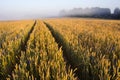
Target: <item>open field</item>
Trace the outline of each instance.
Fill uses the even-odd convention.
[[[4,22],[0,22],[0,79],[3,80],[7,79],[8,80],[119,80],[120,78],[120,21],[114,20],[91,19],[78,18],[62,18],[58,19],[54,19],[36,20],[16,21]]]

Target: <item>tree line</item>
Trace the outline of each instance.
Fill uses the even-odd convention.
[[[79,8],[75,8],[68,11],[64,10],[61,11],[60,14],[61,17],[87,17],[100,18],[113,19],[120,19],[120,9],[119,8],[115,8],[113,13],[110,12],[112,11],[108,8],[104,8],[95,7],[91,8],[84,8],[86,9]]]

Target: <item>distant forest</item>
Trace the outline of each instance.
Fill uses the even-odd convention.
[[[79,8],[75,8],[71,10],[67,11],[63,10],[60,12],[60,16],[63,17],[86,17],[99,18],[112,19],[120,19],[120,9],[119,8],[115,8],[114,13],[111,13],[111,10],[108,8],[104,8],[94,7],[92,8],[84,8],[86,9]]]

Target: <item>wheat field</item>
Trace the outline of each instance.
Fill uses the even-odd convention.
[[[16,21],[12,21],[0,22],[0,79],[3,80],[120,80],[120,21],[118,20],[107,20],[101,19],[79,18],[56,18],[54,19],[30,20]]]

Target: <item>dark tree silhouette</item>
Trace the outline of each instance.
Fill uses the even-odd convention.
[[[120,9],[119,8],[115,8],[113,17],[116,19],[120,19]]]

